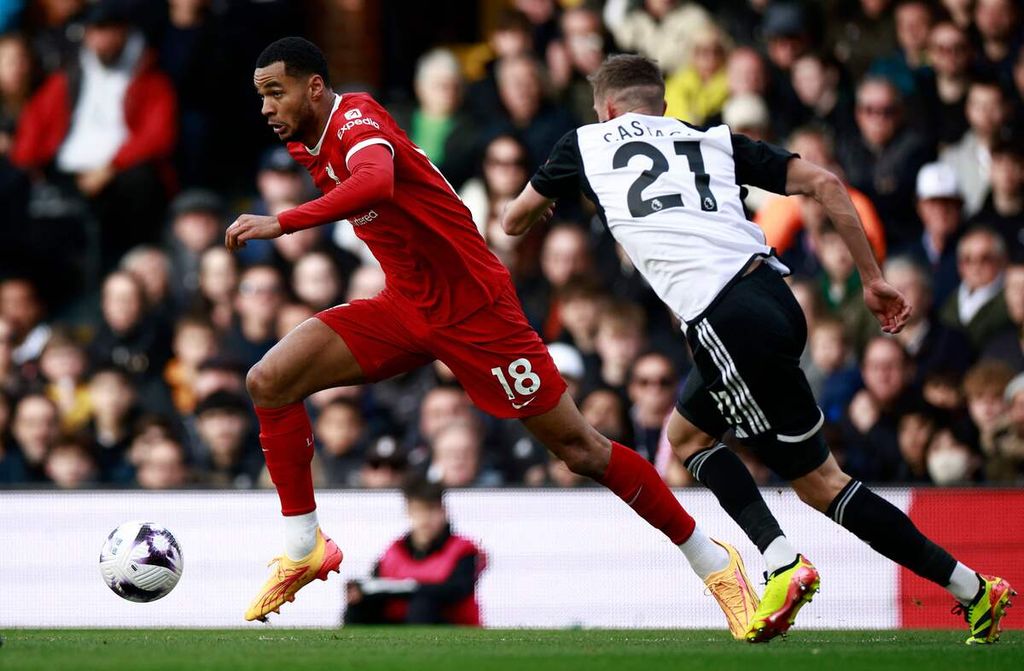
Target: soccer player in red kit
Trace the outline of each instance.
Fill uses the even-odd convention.
[[[270,44],[257,60],[253,83],[263,101],[262,115],[296,160],[307,168],[324,196],[276,216],[241,215],[226,231],[226,246],[234,251],[253,239],[267,239],[345,218],[379,261],[386,276],[386,287],[378,296],[327,309],[295,328],[249,371],[246,382],[260,423],[260,438],[269,471],[280,498],[286,533],[285,551],[246,614],[246,620],[265,619],[305,585],[338,569],[343,554],[319,529],[310,470],[314,437],[302,400],[320,389],[382,380],[439,359],[449,366],[478,408],[500,418],[517,418],[573,471],[600,481],[678,546],[723,607],[734,631],[743,629],[757,601],[735,549],[705,537],[647,461],[631,449],[607,440],[583,420],[540,338],[527,324],[507,271],[487,247],[466,208],[445,179],[378,103],[365,93],[336,94],[329,88],[326,61],[317,46],[294,36]]]

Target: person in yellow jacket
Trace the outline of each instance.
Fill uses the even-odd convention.
[[[691,54],[687,65],[673,73],[666,81],[666,116],[674,117],[695,125],[702,125],[710,118],[719,114],[729,94],[726,66],[731,40],[716,26],[712,24],[702,28],[692,37]]]

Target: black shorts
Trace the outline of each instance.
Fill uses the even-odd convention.
[[[829,452],[821,435],[823,417],[799,363],[807,338],[807,326],[802,310],[782,277],[765,262],[728,287],[704,313],[688,324],[687,335],[695,363],[677,402],[679,412],[705,433],[720,439],[730,427],[740,441],[755,452],[765,465],[787,480],[804,476],[825,462]]]

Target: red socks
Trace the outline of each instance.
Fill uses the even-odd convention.
[[[682,544],[691,536],[696,525],[694,519],[686,512],[650,463],[636,452],[616,442],[612,442],[611,458],[606,471],[599,481],[623,500],[638,514],[655,527],[662,531],[676,545]]]
[[[283,515],[292,516],[310,513],[316,509],[310,464],[314,453],[312,428],[303,404],[299,402],[276,408],[254,408],[260,424],[260,440],[269,472],[279,495]]]

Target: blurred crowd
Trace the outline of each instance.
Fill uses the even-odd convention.
[[[844,177],[887,278],[913,301],[911,324],[897,337],[883,337],[862,300],[859,278],[843,242],[816,202],[749,189],[747,209],[792,272],[791,284],[807,317],[809,343],[802,362],[825,414],[827,440],[848,473],[866,482],[950,485],[1024,483],[1024,6],[1017,0],[705,0],[513,0],[474,45],[440,45],[420,55],[408,90],[373,91],[454,185],[492,249],[511,271],[528,318],[546,342],[587,419],[606,435],[636,448],[675,486],[690,482],[665,440],[664,425],[691,364],[679,326],[614,243],[587,202],[561,202],[551,224],[518,239],[502,234],[499,216],[565,131],[595,120],[587,78],[610,52],[637,51],[657,60],[666,74],[668,113],[697,125],[726,123],[736,132],[781,144]],[[271,38],[306,31],[293,2],[220,0],[0,0],[0,486],[254,487],[268,485],[244,380],[247,369],[294,326],[330,305],[375,295],[385,284],[378,265],[345,222],[250,244],[237,255],[223,249],[223,229],[241,212],[278,213],[316,196],[308,177],[264,127],[250,83],[254,58]],[[513,485],[570,487],[584,484],[517,424],[480,415],[444,365],[435,364],[377,385],[323,391],[307,401],[316,433],[315,481],[320,486],[395,487],[412,471],[448,487]],[[772,483],[772,474],[747,458],[760,483]]]

